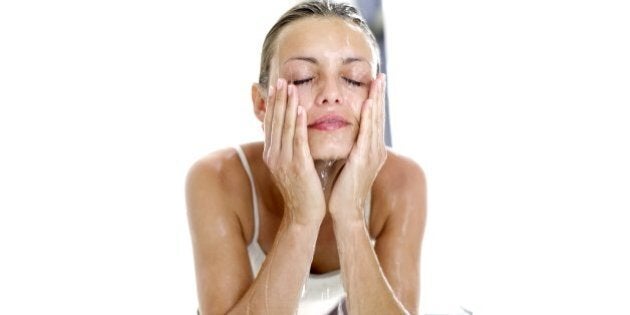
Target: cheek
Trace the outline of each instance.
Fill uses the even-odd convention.
[[[314,95],[316,95],[312,87],[312,85],[297,85],[298,99],[299,104],[306,107],[310,107],[310,105],[314,103]]]
[[[357,121],[360,117],[362,108],[364,103],[367,98],[367,92],[363,93],[358,91],[354,91],[353,93],[349,93],[347,99],[346,97],[346,101],[349,105],[353,112],[357,118]]]
[[[359,117],[363,104],[368,96],[368,91],[367,89],[351,87],[342,87],[340,90],[345,104],[350,108],[357,118]],[[299,105],[303,106],[308,109],[314,105],[317,97],[317,86],[313,84],[309,84],[305,85],[301,85],[297,86]]]
[[[369,88],[353,86],[349,85],[344,82],[340,83],[340,91],[343,96],[344,103],[351,108],[354,113],[358,115],[360,114],[362,106],[368,97]]]

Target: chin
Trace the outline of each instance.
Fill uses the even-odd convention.
[[[311,154],[314,160],[337,160],[346,159],[349,155],[349,151],[351,150],[325,150],[311,149]]]
[[[314,131],[308,131],[308,139],[311,155],[314,160],[336,160],[347,159],[353,147],[357,137],[358,131],[354,128],[341,128],[343,129],[328,132]]]
[[[309,138],[309,146],[311,154],[314,160],[334,160],[347,159],[350,153],[354,143],[353,141],[331,141],[328,139],[330,141],[311,141]]]

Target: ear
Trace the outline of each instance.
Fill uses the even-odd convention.
[[[251,89],[251,94],[253,106],[254,113],[258,119],[263,123],[266,111],[266,94],[260,84],[254,83]]]

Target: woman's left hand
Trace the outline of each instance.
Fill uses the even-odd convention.
[[[385,75],[381,73],[371,82],[369,94],[362,106],[360,120],[359,133],[345,165],[333,187],[329,201],[328,208],[334,220],[363,220],[364,203],[375,179],[386,159],[387,153],[384,141],[384,105]]]

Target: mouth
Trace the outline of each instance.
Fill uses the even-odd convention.
[[[308,128],[323,131],[333,131],[338,129],[343,128],[350,124],[349,122],[342,117],[338,115],[330,114],[332,115],[326,115],[319,118],[312,123],[308,125]]]

